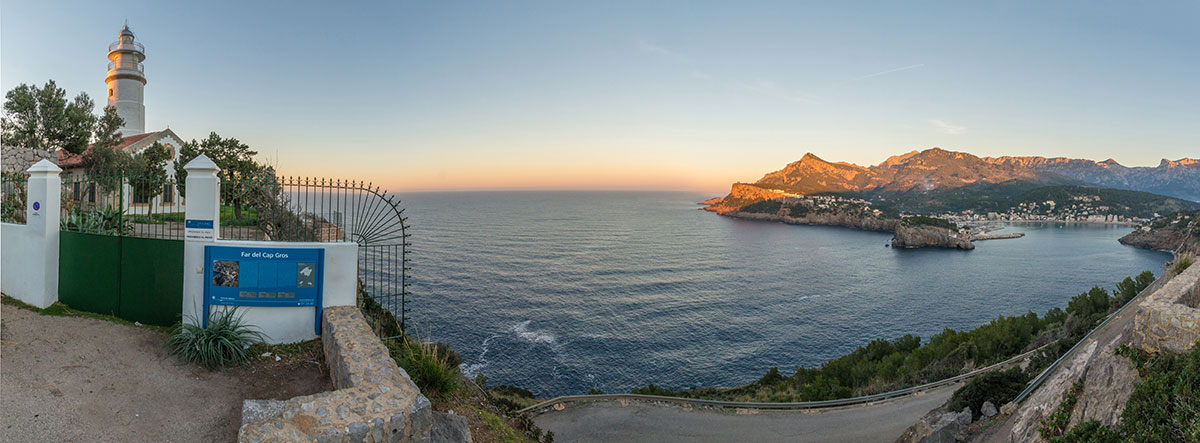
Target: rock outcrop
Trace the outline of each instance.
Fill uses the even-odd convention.
[[[915,424],[911,426],[897,439],[897,443],[953,443],[962,440],[966,431],[972,422],[972,412],[968,406],[959,412],[948,412],[944,406],[933,410],[922,417]]]
[[[725,197],[703,209],[721,214],[737,211],[748,205],[761,201],[769,200],[781,197],[786,194],[782,191],[765,188],[751,184],[741,183],[736,183],[732,185],[730,193]]]
[[[898,224],[895,229],[895,234],[891,243],[893,247],[904,247],[908,248],[925,247],[955,248],[959,249],[970,250],[975,248],[974,244],[969,240],[961,238],[954,232],[944,228],[929,226],[906,226],[902,224]]]

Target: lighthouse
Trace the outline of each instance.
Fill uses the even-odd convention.
[[[145,59],[145,50],[142,44],[135,41],[135,36],[126,23],[120,32],[117,41],[109,45],[108,59],[110,60],[106,77],[108,106],[113,106],[118,114],[124,121],[121,132],[124,137],[143,134],[145,130],[145,110],[143,93],[146,80],[143,63]]]

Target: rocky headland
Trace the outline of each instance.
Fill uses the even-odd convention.
[[[1174,213],[1159,217],[1118,240],[1121,244],[1147,249],[1169,251],[1179,254],[1188,253],[1195,255],[1200,255],[1200,211]]]
[[[726,216],[751,220],[776,221],[788,224],[801,225],[819,225],[847,227],[872,231],[891,232],[899,224],[899,220],[870,217],[853,216],[845,214],[811,214],[799,217],[776,214],[770,214],[734,211],[729,211],[722,214]]]
[[[891,243],[893,247],[904,247],[908,248],[923,247],[933,247],[970,250],[976,248],[971,240],[962,238],[955,232],[948,229],[932,226],[908,226],[904,224],[896,224],[895,233]]]

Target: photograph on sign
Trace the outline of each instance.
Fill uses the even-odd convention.
[[[239,283],[239,263],[236,261],[213,261],[213,285],[223,287],[237,287]]]

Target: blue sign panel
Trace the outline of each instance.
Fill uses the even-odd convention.
[[[210,305],[252,306],[261,307],[316,307],[316,334],[320,334],[322,295],[322,284],[324,249],[275,248],[220,246],[205,246],[205,274],[204,321],[206,325]]]
[[[186,219],[185,222],[185,227],[190,228],[213,229],[214,224],[213,220]]]

